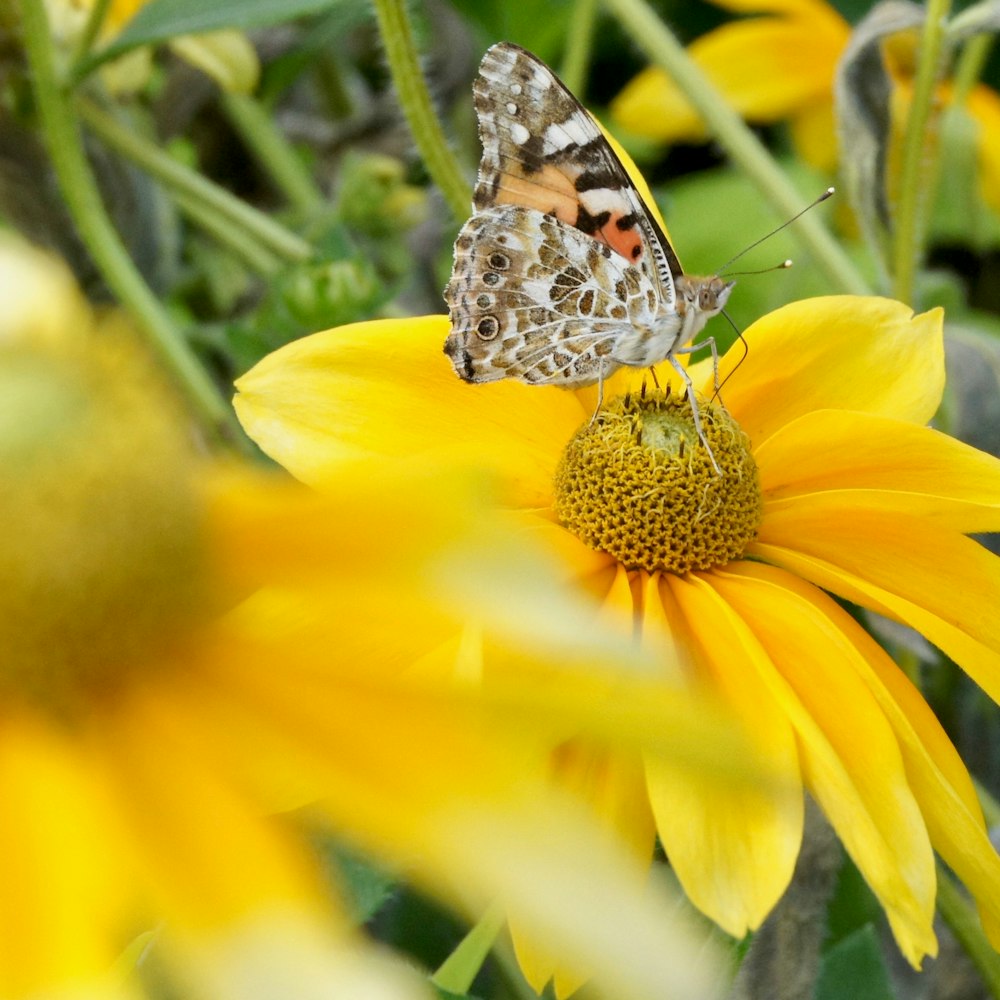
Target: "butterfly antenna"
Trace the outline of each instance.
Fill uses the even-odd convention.
[[[768,233],[755,241],[738,253],[718,269],[717,273],[720,277],[730,265],[750,251],[794,222],[807,212],[830,197],[835,193],[835,188],[831,186],[826,191],[796,214]]]
[[[739,340],[743,347],[743,355],[715,391],[713,398],[718,398],[724,386],[747,358],[749,353],[749,346],[742,332],[728,313],[723,309],[721,313],[736,333]]]
[[[793,267],[793,262],[790,258],[785,260],[775,265],[768,267],[759,269],[735,272],[730,272],[725,276],[730,277],[736,277],[761,274],[782,269],[787,269]]]

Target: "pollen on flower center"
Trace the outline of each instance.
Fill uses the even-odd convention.
[[[763,511],[757,470],[747,437],[724,409],[699,402],[704,432],[723,474],[716,474],[707,452],[696,435],[689,401],[666,391],[624,395],[605,404],[594,421],[582,427],[570,441],[562,455],[555,477],[555,510],[563,525],[592,547],[616,557],[625,567],[682,574],[694,569],[708,569],[738,558],[755,536]]]

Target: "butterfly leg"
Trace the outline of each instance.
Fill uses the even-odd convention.
[[[708,346],[711,353],[713,365],[713,400],[718,393],[721,387],[719,381],[719,356],[717,346],[714,337],[707,337],[706,339],[698,343],[675,349],[674,354],[692,354]]]
[[[700,411],[695,395],[694,385],[686,369],[672,353],[668,359],[686,385],[688,398],[691,408],[695,430],[700,442],[708,453],[710,460],[717,475],[722,476],[722,471],[717,462],[703,430]]]
[[[598,381],[598,399],[595,409],[588,426],[593,425],[601,409],[603,403],[604,395],[605,364],[602,362],[599,368]]]
[[[654,367],[651,365],[648,369],[653,381],[654,385],[657,390],[660,390],[661,387]]]

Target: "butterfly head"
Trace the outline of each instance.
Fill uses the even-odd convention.
[[[687,343],[703,329],[708,320],[719,313],[726,304],[735,282],[726,280],[717,276],[704,276],[682,275],[675,279],[676,309],[682,320],[681,335],[677,343]]]

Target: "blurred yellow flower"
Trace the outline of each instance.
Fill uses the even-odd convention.
[[[511,539],[525,533],[546,543],[562,573],[561,593],[585,592],[660,657],[660,678],[675,682],[678,659],[691,686],[712,692],[741,716],[759,751],[817,800],[885,909],[902,952],[915,965],[934,951],[935,850],[966,880],[994,942],[1000,943],[1000,861],[990,845],[970,779],[939,724],[905,675],[825,590],[911,624],[958,661],[995,698],[1000,697],[1000,634],[994,609],[1000,586],[1000,561],[965,534],[1000,527],[1000,462],[925,427],[940,401],[944,381],[941,312],[915,316],[899,303],[876,298],[834,297],[799,302],[768,315],[746,331],[749,357],[736,350],[721,361],[726,409],[703,400],[710,440],[725,474],[717,477],[696,438],[686,401],[617,376],[607,385],[602,417],[591,423],[596,393],[502,382],[470,387],[456,379],[440,349],[450,326],[445,316],[363,323],[316,334],[273,353],[238,382],[237,413],[253,438],[297,477],[325,491],[349,474],[344,463],[364,455],[390,463],[448,455],[472,459],[502,478]],[[753,797],[664,764],[571,741],[553,759],[565,782],[590,796],[605,819],[648,859],[658,832],[674,870],[695,904],[737,937],[758,926],[789,883],[802,836],[802,788]],[[712,368],[704,363],[691,368],[696,385],[711,392]],[[506,667],[486,659],[478,667],[486,683]],[[410,641],[429,647],[436,637],[413,632]],[[414,517],[408,528],[418,536],[424,525]]]
[[[788,120],[796,146],[807,161],[831,171],[838,161],[833,111],[833,87],[836,65],[849,40],[851,27],[826,0],[712,0],[716,5],[740,15],[763,12],[769,16],[741,18],[711,31],[688,46],[689,53],[738,113],[759,124]],[[663,70],[651,66],[637,75],[611,103],[612,117],[631,132],[660,141],[703,141],[708,137],[700,118]]]
[[[601,731],[658,693],[630,693],[616,677],[593,670],[575,695],[498,686],[490,703],[479,690],[412,669],[411,637],[454,633],[512,569],[507,559],[493,560],[488,577],[469,575],[483,560],[462,561],[480,535],[495,549],[480,485],[441,469],[393,478],[366,464],[320,496],[291,481],[210,462],[195,446],[189,422],[114,314],[94,315],[63,267],[36,251],[0,241],[0,287],[6,302],[0,321],[0,512],[0,627],[4,651],[0,682],[0,998],[133,994],[136,985],[97,984],[129,938],[165,918],[157,943],[197,994],[221,998],[338,996],[396,1000],[427,995],[418,978],[361,945],[294,824],[265,814],[312,803],[344,838],[473,916],[499,898],[575,976],[592,974],[622,997],[655,1000],[667,984],[681,998],[711,994],[710,968],[690,965],[692,943],[668,906],[645,892],[643,871],[593,830],[573,804],[533,779],[537,757],[578,729]],[[627,649],[566,603],[558,622],[592,647],[590,664]],[[672,702],[677,731],[692,744],[696,725],[725,754],[739,752],[721,726],[679,699]],[[668,702],[626,727],[643,742],[671,741],[657,732]],[[530,611],[506,654],[515,658],[533,626]],[[491,608],[483,608],[478,634],[491,640]],[[469,641],[451,659],[472,666]],[[383,655],[391,640],[406,656]],[[515,555],[513,572],[534,569]]]
[[[170,40],[168,46],[179,57],[208,75],[224,90],[237,93],[251,93],[259,82],[260,66],[256,51],[245,33],[235,29],[223,29],[206,33],[179,36]],[[95,6],[95,0],[44,0],[54,39],[67,48],[74,46],[84,29]],[[137,89],[145,83],[149,72],[149,49],[137,48],[102,68],[104,80],[113,91],[128,91]],[[104,13],[99,38],[106,43],[114,39],[149,0],[110,0]]]
[[[827,0],[712,0],[716,5],[739,15],[763,12],[760,17],[742,17],[705,34],[690,45],[687,51],[727,100],[747,120],[764,125],[787,120],[795,147],[806,162],[831,173],[838,163],[833,91],[835,72],[851,36],[851,26]],[[704,141],[708,135],[696,112],[663,70],[650,66],[631,80],[610,105],[614,120],[634,134],[665,142]],[[988,87],[978,84],[970,92],[965,106],[977,127],[982,197],[1000,211],[1000,97]],[[897,130],[906,119],[915,45],[913,32],[905,32],[885,45],[887,66],[901,94],[894,95],[893,122]],[[945,105],[951,96],[947,85],[942,85],[938,98]]]

